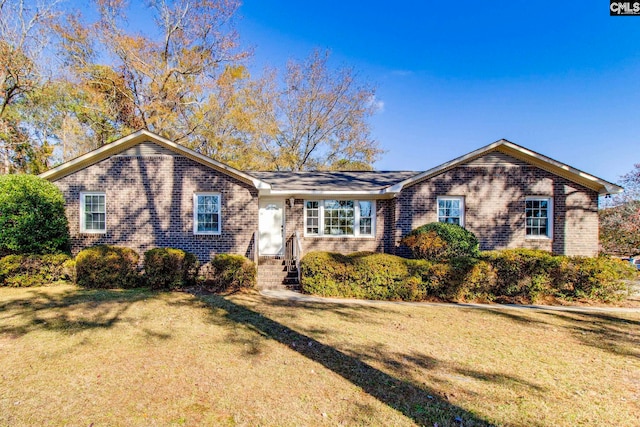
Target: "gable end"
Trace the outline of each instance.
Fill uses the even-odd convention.
[[[145,141],[114,155],[118,157],[128,157],[132,156],[134,157],[141,156],[170,156],[175,157],[180,155],[178,153],[167,148],[150,141]]]

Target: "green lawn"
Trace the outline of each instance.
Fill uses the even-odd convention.
[[[0,288],[0,425],[292,425],[408,425],[471,426],[492,424],[525,426],[640,425],[640,314],[589,314],[489,309],[380,305],[372,306],[283,302],[248,293],[229,297],[180,293],[156,293],[144,290],[114,291],[84,290],[67,285],[26,289]]]

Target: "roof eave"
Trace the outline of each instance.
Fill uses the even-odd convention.
[[[293,190],[266,190],[260,191],[259,195],[262,197],[295,197],[302,198],[339,197],[355,197],[359,198],[364,197],[371,197],[377,199],[394,198],[397,194],[386,189],[372,190]]]
[[[567,165],[506,140],[502,139],[433,168],[393,185],[388,187],[388,191],[398,193],[404,188],[417,182],[433,177],[468,161],[494,150],[499,150],[515,156],[533,165],[570,180],[598,192],[600,194],[617,194],[623,191],[622,187]]]
[[[623,188],[615,184],[553,159],[531,150],[508,141],[502,139],[502,143],[497,147],[510,154],[509,151],[522,154],[530,159],[535,159],[543,164],[529,161],[532,164],[550,172],[564,177],[572,181],[597,191],[601,195],[622,193]]]
[[[175,152],[207,166],[221,171],[253,186],[259,190],[270,189],[271,185],[255,177],[212,159],[147,130],[142,129],[122,138],[83,155],[77,158],[64,163],[41,174],[39,176],[50,181],[55,181],[63,177],[92,165],[109,157],[147,140],[149,140]]]

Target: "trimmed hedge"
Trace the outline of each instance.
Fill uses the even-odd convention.
[[[347,255],[323,252],[308,253],[301,261],[302,291],[316,295],[388,300],[420,301],[424,300],[469,301],[533,303],[550,299],[608,301],[620,300],[628,296],[629,288],[624,280],[637,277],[637,272],[627,263],[614,259],[603,257],[596,258],[555,256],[543,251],[518,249],[483,253],[479,258],[463,257],[452,258],[447,262],[435,262],[423,260],[411,260],[387,254],[373,253],[358,253]]]
[[[481,258],[492,266],[496,273],[496,280],[491,283],[494,295],[534,301],[548,297],[553,297],[565,300],[587,299],[597,301],[610,301],[624,299],[628,294],[629,288],[625,281],[637,277],[637,271],[627,263],[617,259],[607,257],[555,256],[546,251],[522,249],[492,251],[483,253]]]
[[[33,175],[17,174],[19,175],[0,175],[0,255],[13,254],[39,254],[69,252],[69,237],[68,222],[65,214],[64,199],[59,189],[52,183]]]
[[[144,278],[147,284],[153,289],[173,289],[180,288],[194,284],[198,270],[198,262],[196,256],[189,252],[180,249],[168,248],[155,248],[144,253]]]
[[[404,258],[387,254],[368,252],[360,252],[349,255],[325,252],[311,252],[304,256],[301,262],[301,285],[304,292],[324,296],[334,296],[386,300],[420,300],[426,295],[421,276],[427,272],[431,264],[424,260],[408,260]]]
[[[68,254],[48,254],[44,255],[34,254],[27,254],[17,255],[7,255],[0,259],[0,286],[20,287],[41,286],[62,281],[75,281],[75,262]]]
[[[140,276],[137,268],[139,259],[139,255],[134,250],[123,247],[104,245],[98,245],[83,250],[79,252],[76,258],[76,265],[77,281],[78,285],[88,288],[132,288],[140,285]]]
[[[479,242],[476,236],[471,232],[458,225],[454,224],[438,222],[434,222],[419,227],[413,230],[402,239],[401,243],[409,248],[415,258],[437,261],[447,260],[456,257],[475,257],[479,255]]]
[[[257,281],[257,272],[255,263],[249,259],[241,255],[227,254],[218,254],[200,268],[198,280],[199,284],[203,286],[211,292],[222,293],[230,293],[248,289],[255,288]]]

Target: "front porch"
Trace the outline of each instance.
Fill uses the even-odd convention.
[[[261,255],[257,254],[255,261],[257,266],[257,281],[259,289],[277,289],[300,290],[300,260],[302,256],[302,251],[297,232],[285,242],[283,253],[275,255]]]

